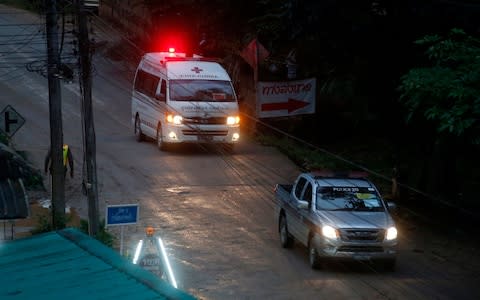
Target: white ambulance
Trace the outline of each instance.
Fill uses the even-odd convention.
[[[184,143],[215,143],[228,145],[230,149],[239,141],[240,133],[239,123],[240,119],[237,98],[230,77],[224,68],[217,61],[200,57],[186,57],[184,53],[176,53],[172,51],[148,53],[144,55],[136,71],[131,101],[132,122],[136,139],[139,143],[147,137],[155,139],[160,150],[165,150],[168,145]]]

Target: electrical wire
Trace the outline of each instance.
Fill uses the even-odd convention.
[[[269,209],[273,209],[274,205],[273,199],[268,196],[271,196],[271,191],[265,185],[264,187],[259,189],[257,184],[252,184],[252,182],[248,182],[248,178],[259,178],[252,176],[240,176],[244,173],[240,173],[243,171],[245,172],[245,165],[243,170],[240,171],[238,161],[232,160],[232,156],[228,156],[225,152],[220,152],[222,158],[229,167],[230,170],[233,170],[242,181],[245,180],[245,184],[251,186],[256,186],[258,189],[252,189],[256,195],[253,195],[252,199],[262,199],[262,202],[268,204]],[[250,161],[257,164],[256,168],[251,165],[247,165],[247,169],[251,174],[252,170],[257,171],[259,166],[264,166],[262,163],[255,160]],[[208,150],[204,145],[200,145],[204,150]],[[262,172],[258,172],[254,175],[258,177],[258,173],[264,173]],[[263,174],[273,174],[270,172],[266,172]],[[377,292],[382,293],[378,289]],[[245,173],[249,174],[248,172]]]
[[[234,155],[228,155],[228,153],[219,149],[214,150],[219,152],[225,162],[241,179],[244,185],[254,186],[258,189],[250,188],[252,199],[263,199],[263,201],[269,205],[268,207],[273,208],[273,202],[271,197],[271,193],[266,186],[262,185],[248,179],[257,177],[258,176],[271,179],[270,175],[278,175],[272,167],[266,166],[253,158],[245,158],[243,159]],[[350,164],[353,166],[375,175],[386,180],[390,180],[390,178],[381,174],[374,172],[366,167],[349,160],[341,156],[324,149],[316,146],[269,125],[255,117],[250,115],[242,114],[245,117],[253,121],[268,127],[273,130],[298,142],[299,143],[325,153],[335,159],[337,159]],[[247,174],[252,175],[242,179],[240,175],[243,174]],[[84,87],[79,83],[82,96],[84,92]],[[208,147],[201,145],[201,146],[205,151],[209,151]],[[124,89],[126,93],[130,94],[130,90]],[[105,77],[97,72],[98,77],[99,76]],[[125,57],[124,58],[130,59],[133,57]],[[133,46],[139,50],[139,48],[135,45]],[[118,49],[118,54],[122,54]],[[266,176],[261,176],[262,174],[266,174]],[[234,202],[237,206],[240,204]],[[81,128],[84,132],[85,128]],[[257,188],[261,186],[261,190]],[[83,113],[83,106],[82,108],[82,115]]]
[[[373,171],[366,167],[353,161],[347,159],[339,155],[295,137],[285,132],[275,128],[280,134],[294,138],[301,144],[302,144],[317,150],[323,152],[333,158],[342,161],[381,178],[385,180],[391,181],[391,178],[377,172]],[[219,152],[229,167],[239,174],[245,174],[245,168],[251,171],[246,173],[250,175],[252,171],[258,171],[264,165],[254,159],[249,163],[253,163],[255,165],[249,164],[238,164],[238,161],[235,161],[235,156],[229,155],[225,152]],[[271,210],[274,204],[272,198],[267,196],[268,189],[266,187],[262,190],[257,188],[260,187],[251,182],[245,182],[245,184],[249,184],[252,186],[256,186],[256,189],[252,189],[254,194],[252,194],[250,198],[255,199],[262,199],[269,202]],[[263,125],[267,125],[266,123],[252,116],[242,113],[242,115],[250,119]],[[247,176],[244,178],[259,178],[253,176]],[[268,170],[266,174],[272,175],[271,170]],[[239,166],[241,169],[243,165],[243,170],[239,169]],[[376,291],[381,294],[381,291]],[[254,175],[258,177],[258,174]],[[126,91],[127,94],[129,91]],[[260,174],[262,171],[259,171]]]
[[[329,151],[325,149],[312,144],[304,140],[298,138],[266,123],[255,117],[242,113],[242,115],[248,118],[257,123],[270,128],[270,129],[274,130],[282,135],[290,138],[296,141],[302,145],[307,146],[310,148],[323,153],[334,159],[341,161],[361,170],[365,171],[370,174],[390,182],[393,180],[390,177],[377,172],[372,170],[367,167],[345,158],[341,156]],[[402,183],[399,183],[399,186],[411,191],[429,198],[435,201],[441,202],[446,205],[449,204],[445,201],[444,201],[417,189]],[[132,43],[129,39],[125,39],[129,41],[129,44],[134,46],[138,50],[141,48]],[[94,17],[95,19],[100,20],[104,24],[106,23],[98,17]],[[108,29],[113,29],[110,25]]]

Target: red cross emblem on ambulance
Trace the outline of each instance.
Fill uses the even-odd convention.
[[[197,66],[192,69],[190,70],[198,74],[199,73],[203,71],[203,70],[199,68]]]

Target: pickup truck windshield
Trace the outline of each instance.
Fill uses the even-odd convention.
[[[169,85],[170,99],[174,101],[184,101],[207,102],[235,102],[235,95],[231,83],[228,81],[200,80],[171,80]]]
[[[327,210],[331,211],[335,210],[340,211],[384,211],[384,206],[383,206],[379,196],[374,190],[359,188],[350,188],[334,187],[325,188],[323,187],[318,189],[317,193],[316,210]]]

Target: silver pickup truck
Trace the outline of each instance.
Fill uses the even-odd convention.
[[[295,240],[308,248],[310,265],[315,269],[320,267],[323,260],[328,259],[346,259],[377,262],[382,264],[386,270],[394,270],[396,262],[397,250],[397,229],[389,211],[395,207],[395,203],[385,202],[372,182],[365,178],[365,174],[354,173],[342,174],[336,174],[332,172],[311,172],[300,174],[293,184],[277,184],[275,188],[275,220],[278,224],[278,228],[282,247],[287,248],[292,247]]]

